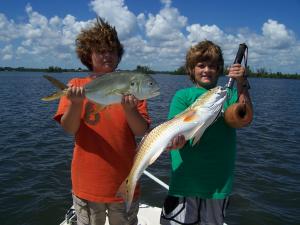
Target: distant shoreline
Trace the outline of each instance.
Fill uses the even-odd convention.
[[[58,67],[40,68],[33,68],[17,67],[18,68],[10,67],[0,67],[0,72],[5,71],[23,72],[53,72],[57,73],[62,72],[88,72],[88,70],[82,69],[81,68],[75,69],[65,69]]]
[[[15,68],[11,67],[0,67],[0,72],[37,72],[54,73],[75,72],[89,72],[89,70],[79,68],[77,69],[65,69],[58,67],[50,67],[45,69],[41,68],[31,68],[19,67]],[[300,79],[300,74],[284,74],[280,72],[275,73],[271,73],[263,71],[263,73],[258,72],[254,73],[254,72],[249,73],[248,77],[261,78],[268,78],[287,79]],[[179,75],[187,75],[182,73],[182,71],[151,71],[153,70],[147,72],[147,73],[152,74],[160,74]],[[122,71],[126,71],[137,72],[137,70],[119,70]],[[138,71],[140,72],[144,72],[146,71]]]

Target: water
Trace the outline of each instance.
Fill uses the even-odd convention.
[[[1,87],[0,96],[1,101],[0,122],[0,225],[53,225],[58,224],[63,220],[65,212],[71,205],[70,164],[72,155],[73,137],[64,133],[62,129],[52,118],[56,110],[57,102],[42,102],[40,98],[47,95],[54,90],[48,82],[42,77],[43,73],[32,73],[0,72]],[[300,107],[299,95],[300,80],[270,79],[250,79],[252,96],[255,112],[254,121],[250,127],[238,130],[238,152],[234,190],[226,221],[230,225],[295,225],[300,224]],[[166,120],[170,100],[176,90],[191,85],[186,76],[154,75],[163,90],[161,95],[149,101],[149,110],[154,126]],[[142,176],[143,202],[160,207],[166,194],[164,189],[145,176]],[[169,165],[169,159],[168,154],[165,153],[147,170],[168,183]],[[52,74],[65,82],[73,76],[84,76],[84,73],[78,74]],[[220,83],[224,84],[227,79],[221,78]]]

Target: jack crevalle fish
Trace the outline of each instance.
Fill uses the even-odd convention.
[[[144,137],[138,147],[137,151],[138,151],[134,161],[133,166],[128,176],[121,185],[116,196],[121,196],[124,200],[126,204],[126,210],[129,211],[134,193],[135,188],[138,181],[144,170],[156,160],[168,145],[173,138],[179,134],[184,135],[185,139],[188,140],[193,138],[193,146],[197,143],[204,132],[217,118],[220,114],[227,96],[227,90],[219,86],[208,91],[199,97],[192,105],[172,119],[165,122],[154,128],[149,134]]]
[[[149,75],[141,73],[133,72],[112,72],[100,76],[93,80],[89,83],[84,86],[85,92],[86,97],[90,100],[103,106],[118,103],[120,103],[123,95],[131,94],[140,100],[148,99],[160,95],[159,87],[156,81]],[[50,76],[45,75],[44,77],[60,90],[52,95],[43,98],[41,99],[45,101],[49,101],[57,99],[66,94],[68,86]]]

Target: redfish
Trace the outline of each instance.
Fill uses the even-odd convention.
[[[134,161],[133,166],[128,176],[121,185],[116,196],[121,196],[124,200],[126,204],[126,210],[129,211],[131,205],[134,192],[137,183],[144,170],[150,165],[155,162],[168,145],[173,138],[180,134],[184,136],[186,140],[193,139],[193,146],[197,143],[206,129],[208,127],[215,121],[220,114],[227,96],[227,90],[218,86],[208,91],[199,97],[192,105],[172,119],[165,122],[154,128],[149,134],[144,137],[138,147],[137,151],[138,151]]]

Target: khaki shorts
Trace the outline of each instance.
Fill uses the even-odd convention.
[[[73,195],[73,203],[77,218],[77,225],[104,225],[107,217],[110,225],[137,225],[138,222],[137,215],[139,208],[139,200],[133,201],[130,209],[128,213],[126,212],[126,208],[124,203],[104,203],[92,202],[85,200]]]
[[[225,215],[225,211],[228,206],[229,200],[228,198],[222,199],[203,199],[196,197],[182,197],[168,196],[165,200],[161,215],[161,219],[160,221],[162,225],[176,225],[180,224],[182,225],[186,224],[191,225],[223,225]]]

